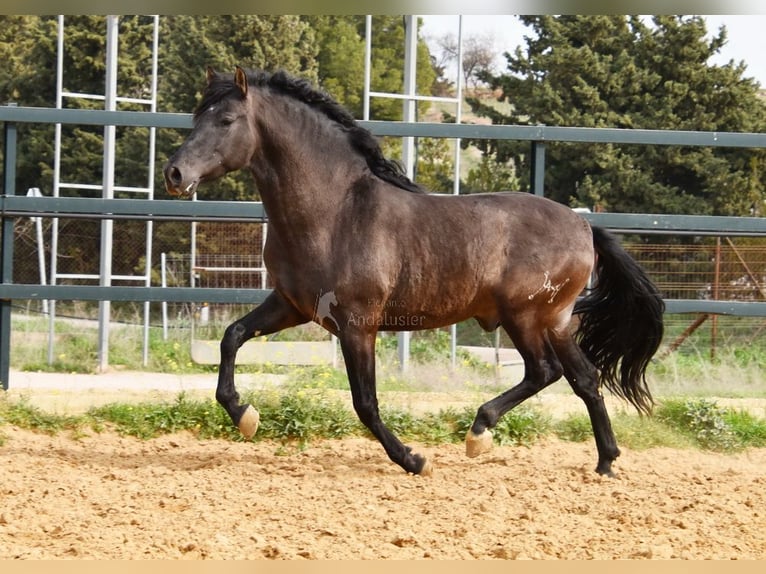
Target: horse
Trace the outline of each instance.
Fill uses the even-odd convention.
[[[491,429],[511,409],[564,376],[588,410],[598,455],[596,473],[613,477],[612,463],[620,454],[600,388],[605,387],[648,415],[654,403],[644,374],[663,337],[664,303],[655,285],[610,232],[592,225],[569,207],[540,196],[522,192],[452,195],[431,193],[409,179],[398,162],[385,157],[377,139],[328,94],[306,80],[278,71],[245,70],[237,65],[233,74],[207,69],[207,82],[193,116],[192,130],[163,168],[166,188],[170,196],[192,197],[200,185],[245,167],[251,172],[270,225],[263,256],[274,287],[262,303],[227,327],[221,341],[216,398],[245,438],[253,438],[260,420],[253,405],[242,404],[233,381],[237,349],[248,339],[314,321],[338,338],[345,364],[354,411],[394,462],[410,474],[431,475],[431,459],[403,444],[381,420],[376,389],[375,348],[378,331],[410,331],[438,328],[473,318],[489,333],[502,326],[524,360],[524,376],[519,383],[479,407],[465,438],[465,454],[471,458],[490,451],[493,444]]]

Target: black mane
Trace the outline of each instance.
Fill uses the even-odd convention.
[[[340,125],[347,134],[352,145],[366,160],[368,166],[374,175],[395,186],[414,193],[425,193],[424,189],[409,179],[399,163],[385,157],[377,140],[369,131],[359,126],[351,114],[328,94],[313,87],[309,81],[292,76],[283,71],[272,74],[262,71],[247,70],[248,85],[255,87],[266,87],[296,99],[321,112],[330,120]],[[224,75],[217,74],[204,91],[202,99],[194,113],[195,119],[208,108],[234,93],[236,89],[232,74]]]

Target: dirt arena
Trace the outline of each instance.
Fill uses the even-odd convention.
[[[304,451],[286,451],[279,444],[202,441],[186,433],[144,441],[108,433],[76,437],[37,434],[7,426],[1,427],[6,440],[0,448],[0,558],[39,559],[65,558],[260,559],[766,559],[766,448],[732,456],[663,449],[636,452],[625,449],[615,466],[619,478],[607,479],[594,474],[595,450],[591,443],[575,444],[552,440],[532,447],[499,447],[478,459],[466,459],[460,444],[426,448],[436,464],[433,477],[408,476],[388,461],[377,442],[361,439],[315,443]]]

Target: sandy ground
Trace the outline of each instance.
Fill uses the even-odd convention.
[[[0,558],[70,558],[411,559],[613,559],[766,559],[766,449],[730,456],[660,449],[643,452],[623,451],[616,480],[595,475],[592,445],[552,441],[530,447],[500,447],[479,459],[466,459],[459,445],[428,448],[437,468],[432,478],[406,475],[387,460],[377,443],[364,439],[322,442],[300,452],[286,452],[276,444],[200,441],[186,433],[145,441],[108,434],[81,438],[51,437],[5,427],[6,441],[0,452]]]
[[[659,449],[636,451],[625,449],[615,465],[617,479],[602,478],[594,473],[595,449],[591,442],[576,444],[551,440],[528,447],[500,447],[476,459],[466,459],[462,445],[424,447],[436,466],[433,477],[409,476],[388,460],[378,443],[367,439],[318,442],[301,451],[270,442],[201,441],[187,432],[146,441],[106,433],[75,437],[64,433],[51,437],[4,425],[0,457],[0,559],[66,558],[419,559],[668,559],[766,559],[766,448],[733,455]],[[129,392],[106,374],[83,380],[71,375],[66,381],[74,390],[67,391],[30,375],[25,387],[20,374],[14,373],[15,392],[59,410],[78,411],[88,403],[132,395],[136,398],[181,390],[210,394],[212,377],[166,379],[153,374],[142,383],[137,374],[126,374],[133,381]]]

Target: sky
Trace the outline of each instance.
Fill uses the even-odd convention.
[[[754,78],[764,89],[766,86],[766,15],[760,14],[749,15],[706,15],[708,33],[716,33],[722,24],[726,26],[728,38],[727,43],[718,55],[713,58],[710,63],[716,65],[723,65],[732,60],[736,62],[744,61],[747,67],[743,76]],[[496,61],[497,71],[505,71],[505,60],[501,55],[505,52],[513,52],[517,45],[524,44],[523,35],[530,32],[511,15],[463,15],[463,36],[488,34],[493,37],[498,56]],[[451,31],[457,37],[459,17],[447,15],[428,15],[422,16],[423,26],[420,33],[427,39],[439,37]],[[448,76],[455,78],[454,71]]]

